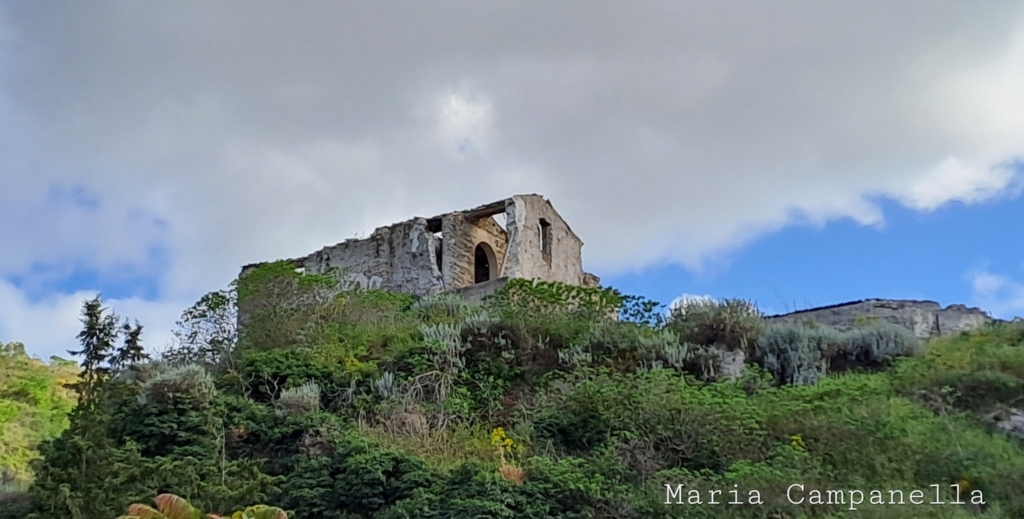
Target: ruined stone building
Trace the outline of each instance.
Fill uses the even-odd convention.
[[[583,243],[547,200],[537,194],[515,196],[467,210],[448,213],[428,218],[419,217],[377,229],[366,239],[350,239],[290,261],[307,273],[337,272],[365,288],[374,288],[423,296],[456,291],[472,299],[477,299],[499,288],[510,278],[524,278],[586,286],[597,286],[600,279],[582,270],[581,250]],[[242,268],[242,276],[261,264],[252,264]]]

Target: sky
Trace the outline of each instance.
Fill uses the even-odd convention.
[[[715,2],[451,1],[424,4],[401,2],[0,2],[0,342],[19,341],[41,358],[74,349],[81,301],[100,293],[117,313],[143,322],[148,347],[162,348],[179,313],[204,293],[226,287],[242,264],[303,254],[396,221],[466,208],[519,193],[545,194],[583,240],[584,267],[615,288],[666,302],[684,295],[746,298],[772,313],[870,297],[916,298],[976,305],[1003,319],[1024,313],[1024,3],[994,1],[746,2],[739,6]]]

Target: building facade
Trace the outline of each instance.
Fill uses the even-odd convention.
[[[413,294],[420,297],[445,292],[461,293],[474,300],[501,287],[509,278],[523,278],[585,286],[598,286],[599,278],[583,271],[581,252],[583,243],[548,200],[537,194],[515,196],[466,210],[447,213],[429,218],[419,217],[376,229],[368,238],[347,240],[301,257],[287,260],[306,273],[334,272],[363,287]],[[262,264],[252,264],[242,267],[242,276]]]

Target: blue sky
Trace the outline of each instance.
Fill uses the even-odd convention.
[[[759,238],[720,262],[698,271],[675,265],[648,268],[632,274],[607,276],[602,280],[626,293],[639,294],[666,303],[683,293],[719,297],[736,297],[751,300],[767,313],[779,313],[871,297],[934,300],[946,305],[956,303],[979,305],[1002,319],[1024,314],[1024,308],[1012,299],[1021,297],[1024,276],[1024,203],[1017,197],[969,206],[954,204],[929,212],[914,211],[892,202],[884,203],[885,224],[869,227],[845,218],[822,226],[796,225]],[[988,294],[974,286],[975,279],[982,273],[1006,277],[1010,293]],[[1012,294],[1015,279],[1018,292]]]
[[[637,6],[572,0],[534,4],[452,0],[415,11],[402,1],[324,4],[224,0],[214,3],[97,2],[0,2],[0,341],[20,341],[42,358],[74,347],[81,301],[100,292],[115,311],[146,324],[145,343],[156,350],[167,344],[179,313],[205,292],[225,287],[242,264],[303,254],[412,216],[428,216],[525,193],[544,194],[584,240],[584,267],[619,289],[667,302],[684,294],[752,299],[769,313],[869,297],[920,298],[979,306],[1002,318],[1024,313],[1024,252],[1021,241],[1024,140],[1024,5],[1017,1],[749,2],[741,10],[715,2],[656,1]]]
[[[1024,309],[1004,299],[988,299],[972,283],[979,273],[1002,275],[1024,287],[1024,201],[1016,196],[968,206],[957,202],[929,212],[914,211],[894,202],[880,202],[886,220],[880,225],[864,225],[848,218],[820,225],[796,224],[763,236],[698,268],[675,264],[648,267],[631,273],[602,276],[605,285],[667,303],[683,294],[750,299],[767,313],[779,313],[870,297],[935,300],[943,304],[961,303],[984,306],[1002,319],[1024,314]],[[152,299],[159,297],[159,281],[168,266],[167,251],[153,249],[143,271],[133,271],[131,264],[108,275],[87,267],[60,265],[37,266],[26,273],[6,278],[24,291],[30,300],[37,301],[53,293],[68,294],[94,289],[113,299],[137,298]],[[99,204],[97,200],[79,193],[69,202]],[[210,290],[221,288],[211,284]]]

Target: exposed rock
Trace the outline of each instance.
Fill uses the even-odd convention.
[[[996,426],[1000,429],[1012,435],[1022,438],[1024,438],[1024,411],[1016,410],[1007,419],[997,422]]]
[[[738,379],[742,375],[745,365],[745,353],[740,349],[735,351],[724,351],[720,360],[719,369],[722,376],[734,380]]]
[[[977,329],[996,320],[980,309],[957,304],[943,308],[936,302],[930,301],[869,299],[864,300],[805,310],[769,317],[769,319],[783,321],[809,321],[834,327],[842,331],[848,330],[860,324],[878,320],[898,325],[906,328],[922,339],[938,336],[952,335]]]

